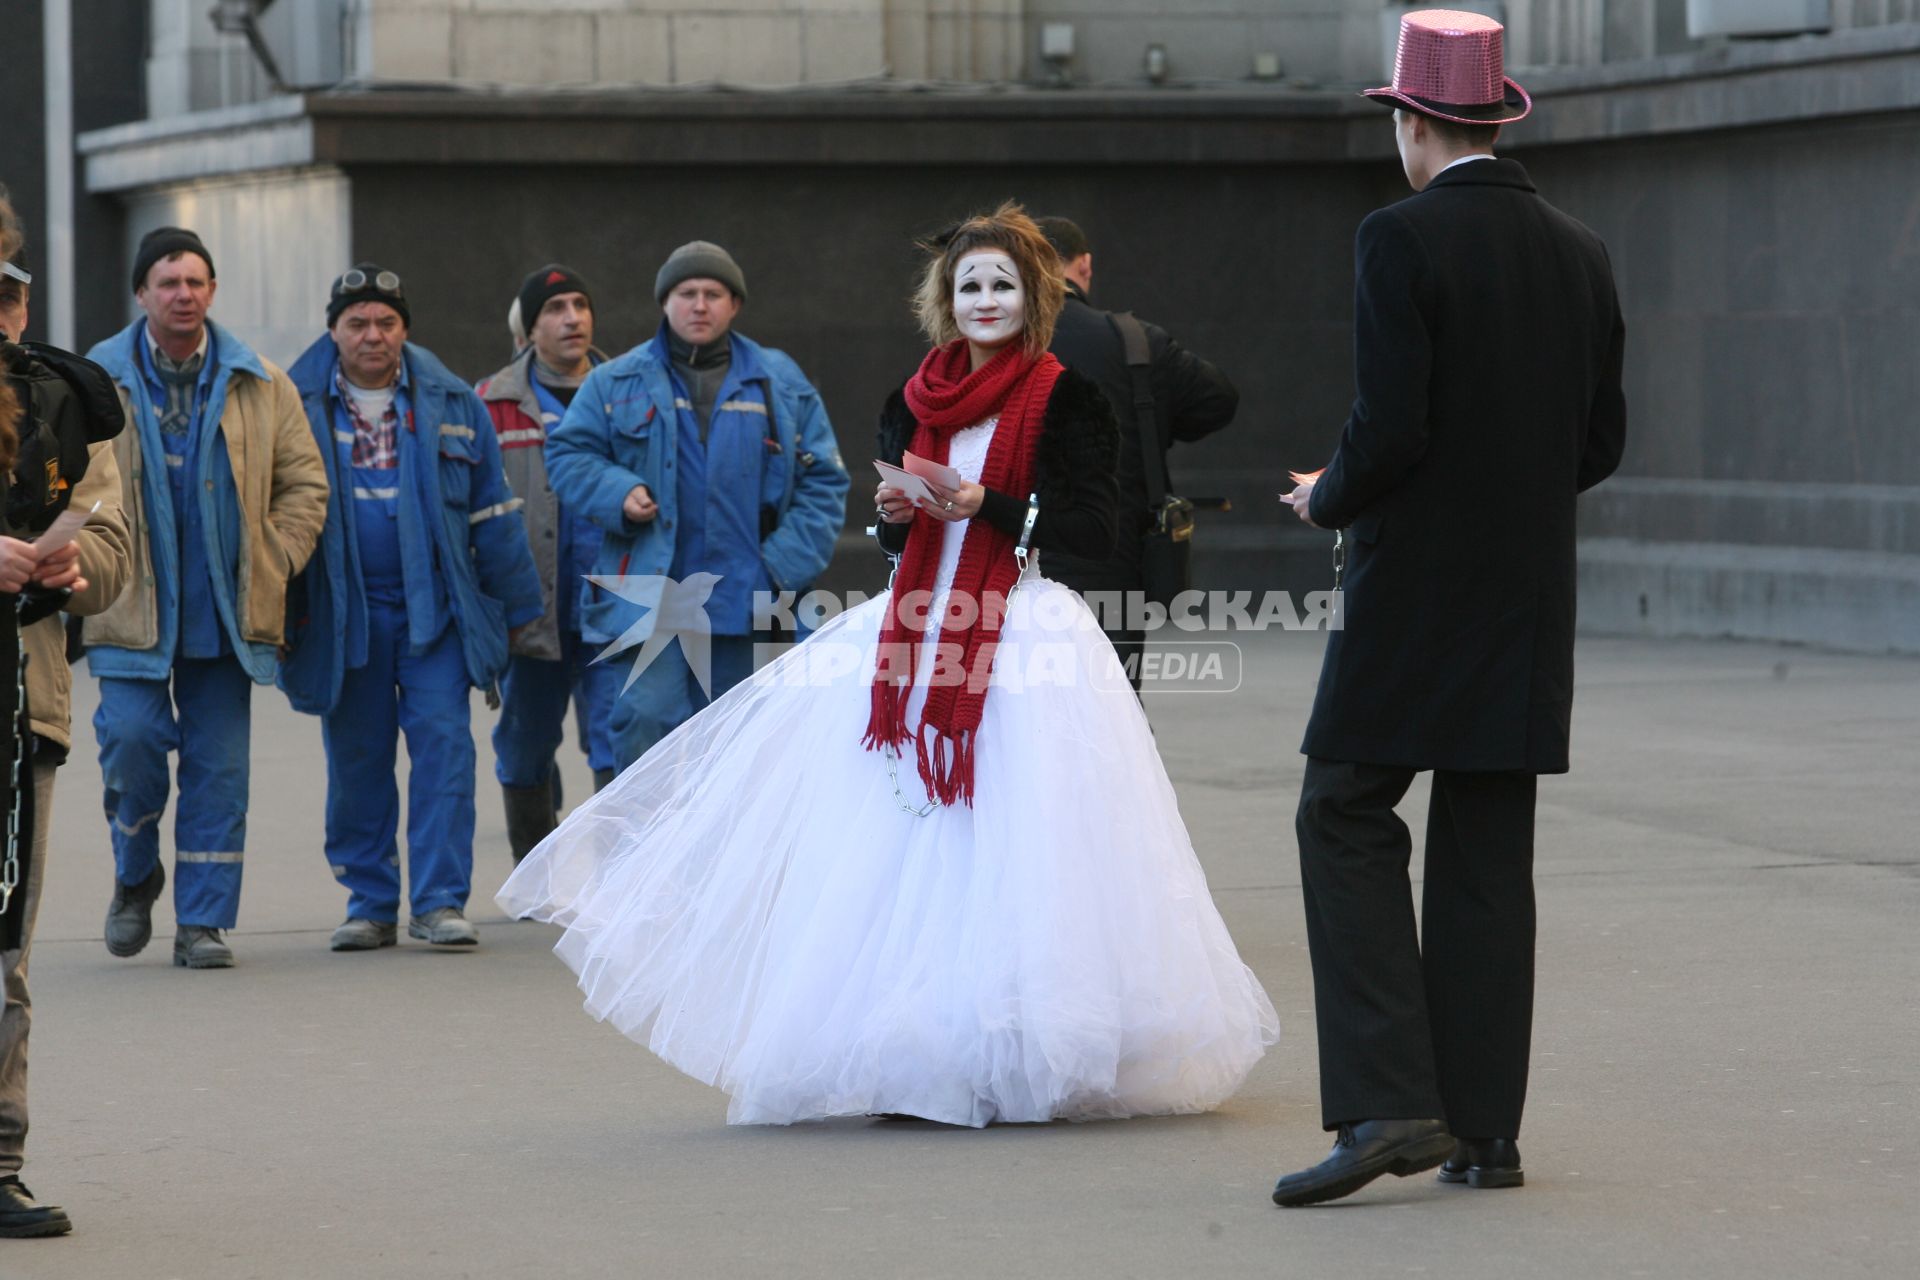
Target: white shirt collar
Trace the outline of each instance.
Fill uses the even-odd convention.
[[[1477,161],[1492,160],[1496,158],[1492,153],[1475,153],[1460,157],[1446,165],[1433,176],[1437,177],[1453,168]]]

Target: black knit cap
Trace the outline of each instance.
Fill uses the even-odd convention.
[[[361,262],[333,281],[326,313],[326,324],[330,330],[345,310],[358,303],[377,302],[387,304],[399,314],[404,324],[411,326],[410,311],[399,276],[373,263]]]
[[[1034,219],[1037,225],[1063,262],[1070,262],[1091,251],[1091,246],[1083,230],[1075,223],[1063,217],[1047,216]]]
[[[566,266],[550,263],[532,272],[524,278],[517,295],[523,325],[530,333],[546,302],[559,295],[576,292],[586,295],[591,308],[591,291],[581,277]]]
[[[212,257],[201,238],[193,231],[173,226],[163,226],[148,232],[141,240],[135,254],[132,275],[132,289],[137,293],[146,283],[148,274],[154,264],[179,253],[190,252],[199,256],[206,264],[210,280],[217,277]]]

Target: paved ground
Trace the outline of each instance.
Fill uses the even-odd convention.
[[[1541,996],[1523,1192],[1474,1193],[1409,1179],[1321,1210],[1278,1211],[1266,1199],[1276,1174],[1320,1156],[1309,988],[1290,815],[1300,773],[1295,748],[1318,659],[1316,637],[1277,635],[1251,650],[1241,693],[1166,697],[1152,707],[1166,759],[1228,923],[1283,1014],[1284,1038],[1229,1107],[1206,1118],[968,1131],[856,1121],[783,1130],[728,1129],[722,1100],[583,1015],[545,926],[501,922],[487,900],[507,864],[496,789],[481,783],[480,951],[331,956],[324,943],[343,906],[319,854],[322,777],[317,725],[259,695],[247,891],[236,971],[192,974],[168,966],[169,915],[147,955],[112,961],[98,939],[110,880],[95,768],[84,750],[61,779],[54,868],[36,950],[31,1186],[68,1207],[80,1226],[64,1241],[0,1241],[1,1278],[670,1277],[1656,1276],[1693,1277],[1912,1275],[1920,1237],[1920,663],[1731,644],[1584,641],[1573,774],[1541,787]]]

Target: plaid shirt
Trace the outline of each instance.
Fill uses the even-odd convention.
[[[342,374],[335,374],[340,397],[355,431],[351,454],[351,466],[375,469],[392,469],[398,466],[397,444],[399,420],[397,394],[391,397],[378,423],[370,423],[363,417],[359,404]]]

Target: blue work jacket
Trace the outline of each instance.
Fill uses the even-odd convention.
[[[544,448],[549,481],[562,503],[583,514],[605,533],[596,562],[596,576],[653,579],[629,587],[631,599],[589,584],[582,600],[581,633],[588,642],[641,644],[648,637],[663,583],[673,568],[684,514],[678,480],[684,397],[678,391],[663,327],[662,334],[592,371]],[[722,413],[752,413],[751,404],[764,408],[761,468],[753,479],[730,452],[714,471],[716,432],[710,428],[704,524],[706,562],[733,565],[737,576],[752,572],[774,590],[805,591],[829,561],[844,523],[849,478],[821,400],[791,357],[733,333],[730,375],[715,406],[713,426],[721,425]],[[636,525],[625,518],[624,497],[639,484],[647,485],[660,509],[653,520]],[[681,565],[689,573],[704,566]]]
[[[418,582],[440,573],[472,684],[486,688],[503,674],[508,662],[507,631],[542,616],[541,589],[518,508],[506,482],[492,421],[480,399],[428,351],[409,342],[403,352],[410,404],[399,430],[402,550],[407,581]],[[326,525],[312,560],[289,589],[287,634],[291,652],[282,664],[279,683],[297,710],[324,715],[337,704],[345,671],[367,662],[366,603],[353,530],[353,479],[338,455],[331,394],[340,359],[331,335],[322,335],[289,370],[325,462],[331,491]]]

